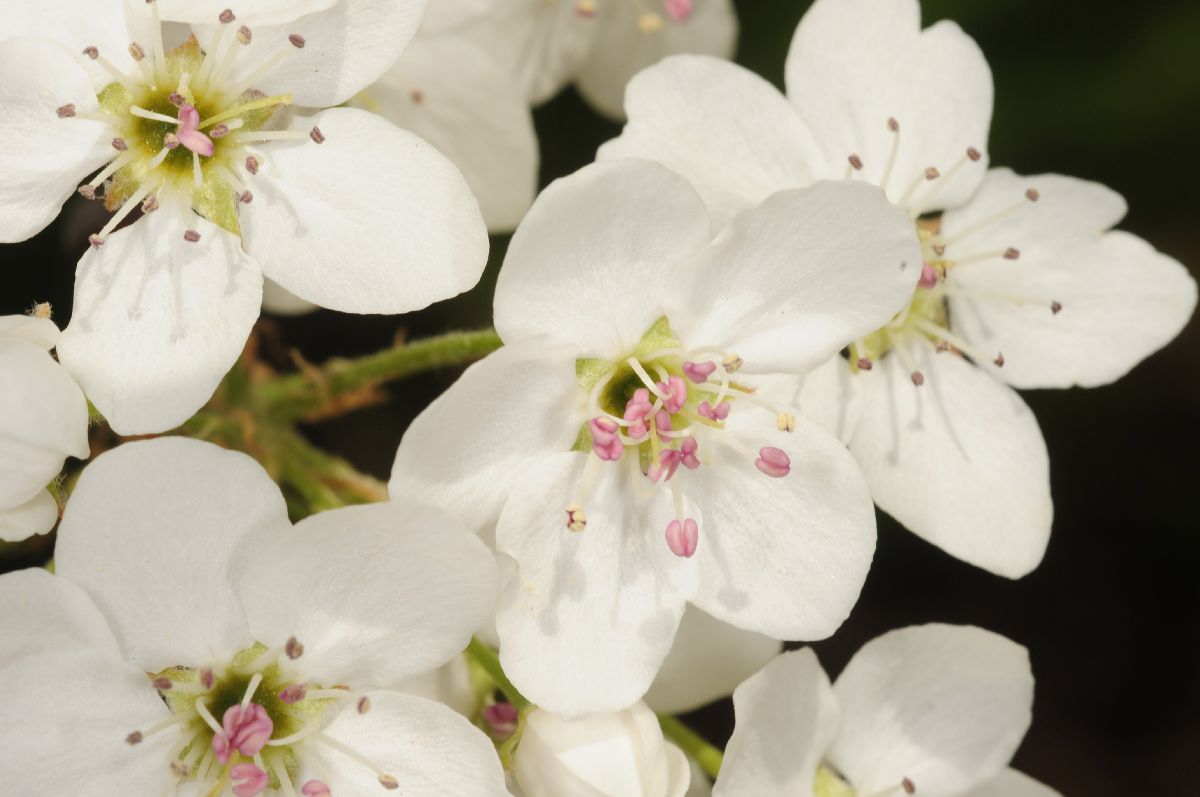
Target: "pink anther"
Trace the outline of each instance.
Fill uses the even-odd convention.
[[[240,704],[232,706],[225,712],[222,722],[223,732],[212,736],[212,747],[218,761],[223,764],[227,763],[234,752],[250,757],[260,752],[273,733],[273,723],[263,706],[253,703],[243,712]]]
[[[668,524],[665,535],[668,546],[672,553],[679,557],[688,558],[695,553],[698,542],[698,526],[695,520],[688,517],[682,524],[677,520],[673,520]]]
[[[252,763],[240,763],[233,767],[230,774],[235,783],[233,793],[238,797],[254,797],[262,793],[267,787],[269,783],[269,777],[265,771]]]
[[[694,9],[694,0],[664,0],[664,9],[669,16],[675,21],[681,23],[687,21],[693,13]]]
[[[610,461],[620,460],[624,447],[617,433],[619,428],[618,424],[610,418],[597,417],[589,421],[588,428],[592,436],[592,445],[593,451],[601,460]]]
[[[756,466],[763,474],[776,478],[786,476],[790,471],[790,457],[781,449],[773,447],[764,447],[759,450],[759,457],[755,461]]]
[[[694,470],[700,466],[700,462],[696,456],[696,452],[698,448],[698,443],[694,437],[690,436],[683,439],[680,448],[680,464],[689,469]]]
[[[191,151],[210,158],[215,152],[213,141],[207,136],[199,131],[200,116],[198,110],[193,106],[186,103],[180,106],[178,114],[179,126],[175,136],[181,144]]]
[[[920,278],[918,282],[919,287],[929,289],[935,287],[938,282],[938,275],[935,268],[926,262],[922,266],[922,270]]]
[[[511,736],[516,730],[518,726],[519,714],[515,706],[509,703],[493,703],[483,709],[483,717],[496,735],[503,737]]]
[[[642,388],[635,391],[627,404],[623,414],[623,419],[629,422],[628,433],[631,438],[638,440],[646,437],[649,433],[648,425],[645,421],[652,408],[649,390]]]
[[[702,416],[711,420],[718,421],[723,421],[728,417],[730,410],[730,405],[728,401],[723,401],[714,407],[707,401],[702,401],[698,408],[698,413]]]
[[[660,409],[655,416],[655,427],[658,432],[665,432],[672,431],[672,423],[671,416],[666,409]]]
[[[291,683],[282,689],[278,694],[279,699],[286,704],[291,705],[305,700],[307,690],[304,684]]]
[[[647,468],[647,476],[654,482],[663,482],[668,481],[672,478],[681,462],[681,453],[677,449],[668,448],[661,451],[657,461],[652,461]]]
[[[662,395],[663,405],[668,412],[673,414],[679,411],[687,399],[687,384],[682,377],[671,375],[666,382],[659,382],[657,386]]]
[[[306,782],[301,789],[301,793],[307,797],[331,797],[331,791],[329,786],[323,782],[315,779]]]
[[[708,378],[715,370],[716,364],[712,362],[693,362],[689,361],[683,363],[682,369],[686,377],[694,383],[699,384],[706,382]]]

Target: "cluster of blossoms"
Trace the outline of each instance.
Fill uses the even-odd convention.
[[[875,506],[955,558],[1013,579],[1040,563],[1052,526],[1047,451],[1036,421],[1014,388],[1092,386],[1114,381],[1178,334],[1196,306],[1196,284],[1181,265],[1116,226],[1126,207],[1107,187],[1057,175],[1023,176],[987,165],[992,76],[974,41],[949,21],[922,30],[917,0],[816,0],[796,31],[786,65],[787,95],[728,60],[737,28],[729,0],[248,0],[246,9],[207,0],[9,0],[0,48],[0,242],[24,241],[47,226],[75,192],[110,212],[79,261],[70,323],[60,333],[46,305],[0,322],[0,540],[16,541],[57,528],[54,567],[0,575],[0,703],[14,720],[0,728],[0,794],[327,797],[374,794],[558,797],[896,797],[1053,797],[1053,790],[1008,767],[1030,723],[1034,681],[1024,647],[978,627],[931,625],[896,630],[865,645],[832,685],[809,648],[781,653],[781,642],[825,639],[849,617],[875,556]],[[270,472],[245,455],[179,436],[127,442],[96,456],[75,480],[58,479],[67,458],[88,459],[89,405],[119,435],[152,435],[178,428],[207,403],[243,350],[261,308],[403,314],[472,288],[488,260],[488,232],[513,231],[493,298],[500,347],[470,367],[408,427],[396,453],[385,502],[292,515]],[[589,165],[535,193],[538,156],[530,109],[572,81],[598,111],[629,122]],[[669,717],[732,694],[738,723],[720,768]]]

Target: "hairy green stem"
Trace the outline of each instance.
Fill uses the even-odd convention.
[[[723,763],[723,754],[720,749],[708,742],[697,733],[676,718],[668,715],[659,714],[658,719],[665,736],[672,741],[700,765],[704,772],[715,780]]]
[[[261,414],[277,422],[286,422],[331,414],[341,402],[356,393],[369,390],[384,383],[441,367],[460,365],[475,361],[499,348],[503,343],[493,329],[465,332],[454,332],[401,344],[389,349],[354,359],[334,359],[320,366],[268,381],[255,388],[255,399],[262,409]]]

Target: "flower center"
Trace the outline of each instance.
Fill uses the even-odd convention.
[[[681,557],[691,557],[697,548],[699,528],[697,521],[685,514],[682,489],[676,477],[680,467],[691,471],[701,467],[700,443],[704,436],[723,430],[735,404],[761,407],[775,413],[778,430],[793,431],[795,415],[755,396],[755,387],[734,380],[731,375],[744,364],[736,354],[709,347],[686,350],[672,332],[665,316],[651,326],[630,356],[618,361],[582,359],[576,361],[577,380],[588,393],[588,421],[580,430],[574,449],[591,452],[577,499],[566,509],[566,526],[573,531],[583,531],[587,526],[586,504],[601,463],[616,463],[623,458],[632,463],[635,480],[649,479],[654,488],[667,484],[671,492],[676,518],[669,523],[664,536],[671,551]],[[755,453],[727,434],[724,440],[752,460],[762,474],[778,479],[790,473],[790,457],[780,449],[768,446]]]
[[[138,206],[147,213],[158,209],[163,190],[184,199],[196,213],[237,236],[240,232],[237,207],[254,199],[247,185],[265,159],[252,145],[274,140],[311,138],[318,143],[324,140],[318,128],[308,133],[270,128],[281,123],[282,110],[293,102],[290,95],[267,96],[253,85],[290,53],[305,46],[304,38],[292,34],[271,56],[251,70],[236,70],[254,34],[248,27],[235,25],[236,15],[230,10],[223,11],[209,50],[204,52],[194,36],[171,52],[164,52],[156,1],[148,0],[155,35],[150,54],[136,41],[128,47],[136,65],[133,75],[120,71],[94,46],[86,46],[82,52],[114,78],[97,96],[99,111],[78,114],[73,104],[58,108],[60,117],[78,116],[106,123],[114,130],[112,161],[78,191],[89,200],[102,196],[107,209],[115,214],[90,241],[96,248]],[[182,236],[189,242],[199,241],[199,233],[189,229]]]
[[[201,667],[174,667],[147,677],[170,711],[172,716],[148,730],[131,732],[125,739],[131,745],[138,745],[147,737],[174,728],[179,736],[168,757],[168,766],[180,782],[195,782],[206,797],[219,797],[230,791],[237,797],[254,797],[270,789],[286,795],[302,794],[306,797],[328,797],[331,788],[321,780],[310,780],[297,787],[304,744],[325,744],[371,769],[385,789],[396,789],[399,783],[364,756],[320,732],[327,710],[352,702],[359,713],[367,713],[370,701],[344,687],[326,688],[300,677],[296,664],[304,648],[294,637],[284,647],[272,650],[259,643],[237,653],[228,665]]]

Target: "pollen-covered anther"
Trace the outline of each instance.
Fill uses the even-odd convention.
[[[175,776],[182,779],[187,777],[191,773],[191,769],[188,764],[182,761],[176,760],[170,763],[170,769]]]
[[[253,156],[248,156],[245,161],[245,167],[247,172],[252,175],[256,175],[258,173],[260,165],[258,160]]]
[[[279,699],[283,702],[290,705],[303,701],[307,694],[307,688],[304,684],[292,683],[284,687],[278,694]]]
[[[104,239],[100,236],[96,234],[93,234],[88,237],[89,244],[94,248],[97,249],[104,244]]]
[[[663,28],[664,24],[662,16],[652,11],[646,11],[639,16],[637,23],[639,29],[643,34],[650,35],[659,33]]]
[[[587,426],[592,437],[592,450],[602,461],[618,461],[622,455],[624,447],[618,435],[619,426],[612,418],[598,417],[590,420]]]
[[[575,12],[579,17],[590,19],[596,16],[597,10],[595,0],[578,0],[575,6]]]
[[[301,35],[293,33],[288,36],[288,40],[296,49],[303,49],[306,44],[306,39]]]
[[[685,376],[694,383],[700,384],[706,382],[708,378],[716,369],[716,364],[712,362],[694,362],[688,361],[683,363],[682,368]]]
[[[944,244],[934,244],[931,248],[936,255],[941,256],[945,254],[946,248]]]
[[[982,157],[982,152],[973,146],[968,148],[966,152],[967,156],[970,160],[974,162],[978,162]]]
[[[379,783],[386,789],[390,790],[394,790],[398,788],[399,784],[396,778],[386,773],[378,776]]]
[[[285,644],[284,651],[288,658],[292,660],[297,660],[304,654],[304,646],[296,637],[291,636]]]
[[[142,202],[142,211],[145,215],[151,213],[159,209],[160,205],[158,198],[154,195],[150,195]]]
[[[132,42],[129,46],[128,51],[131,57],[138,62],[142,61],[145,57],[145,52],[141,46],[136,42]]]
[[[1020,256],[1020,251],[1016,248],[1010,247],[1005,250],[1003,254],[1003,258],[1009,260],[1017,260]]]
[[[236,36],[239,43],[245,46],[250,44],[253,38],[252,30],[244,25],[239,27]]]
[[[727,372],[732,373],[741,368],[744,363],[743,359],[736,354],[730,353],[722,360],[722,366]]]
[[[759,456],[754,462],[759,471],[768,476],[778,478],[785,476],[790,472],[791,462],[787,453],[776,447],[764,447],[759,450]]]
[[[218,17],[219,22],[222,24],[228,24],[232,22],[236,19],[236,15],[231,9],[227,8],[222,11]]]
[[[76,106],[72,102],[58,107],[55,112],[59,118],[70,118],[76,116]]]
[[[935,167],[931,166],[926,168],[924,172],[925,179],[931,181],[937,179],[940,175],[940,171]]]
[[[1032,202],[1037,202],[1040,198],[1040,192],[1035,188],[1030,187],[1025,193],[1025,197]]]
[[[795,430],[796,419],[794,414],[789,412],[780,412],[777,417],[777,427],[779,431],[791,433]]]
[[[921,386],[924,384],[925,380],[924,374],[920,371],[914,371],[910,374],[912,383],[916,386]]]
[[[318,144],[325,143],[326,139],[319,127],[315,126],[310,130],[310,136],[313,141]]]
[[[659,382],[657,386],[662,395],[663,405],[667,412],[673,414],[678,412],[686,402],[688,392],[686,383],[682,377],[671,375],[666,382]]]
[[[199,232],[193,229],[189,229],[184,232],[183,237],[185,241],[192,243],[199,242],[201,236]]]
[[[177,135],[173,132],[169,132],[164,135],[163,142],[163,146],[168,149],[174,149],[180,146],[180,141]]]
[[[115,137],[111,143],[112,147],[118,151],[124,152],[128,150],[128,144],[122,137]]]
[[[1060,302],[1056,301],[1051,301],[1050,308],[1053,314],[1057,315],[1061,311],[1063,306]]]
[[[96,191],[91,185],[84,185],[77,189],[78,193],[86,199],[91,200],[96,200]]]
[[[583,507],[577,504],[572,504],[566,510],[566,527],[573,532],[582,532],[586,529],[587,523],[587,517]]]
[[[358,700],[356,708],[360,715],[365,715],[370,711],[372,704],[370,698],[365,695]]]
[[[863,169],[863,162],[861,158],[858,154],[851,154],[848,159],[850,166],[857,171]]]
[[[135,731],[128,734],[125,738],[126,743],[131,746],[135,746],[141,743],[144,737],[141,731]]]
[[[253,194],[248,190],[244,190],[239,196],[239,201],[244,204],[250,204],[253,200]]]
[[[698,543],[698,524],[694,519],[688,518],[681,522],[677,519],[669,522],[666,529],[665,536],[668,547],[672,553],[681,558],[689,558],[695,553]]]

